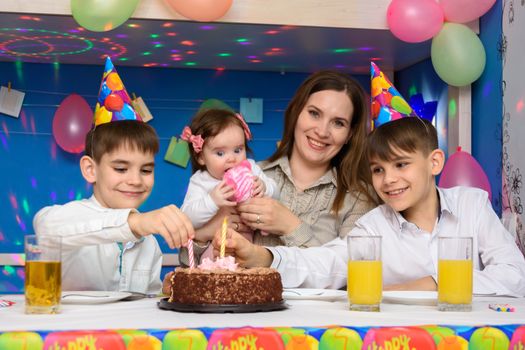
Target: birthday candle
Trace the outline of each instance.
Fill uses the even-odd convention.
[[[222,224],[221,238],[220,253],[220,258],[223,258],[225,255],[225,251],[226,235],[228,226],[227,217],[225,217]]]
[[[194,240],[190,239],[188,241],[188,249],[189,265],[190,269],[191,269],[195,268],[195,264],[193,246],[193,241]]]

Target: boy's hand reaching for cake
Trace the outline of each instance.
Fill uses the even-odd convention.
[[[144,213],[131,212],[128,218],[129,227],[135,236],[140,237],[152,234],[160,234],[165,240],[171,249],[179,248],[190,239],[194,238],[195,234],[192,224],[188,217],[174,205],[169,205],[159,209]]]
[[[248,268],[255,267],[269,267],[274,259],[271,252],[262,246],[256,245],[247,240],[244,236],[229,228],[226,233],[225,250],[225,254],[235,257],[236,261],[240,266]],[[221,230],[218,230],[216,233],[212,242],[214,249],[214,256],[219,256],[221,245]]]

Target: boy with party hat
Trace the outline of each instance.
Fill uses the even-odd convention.
[[[476,188],[458,187],[447,189],[436,187],[435,177],[443,170],[445,157],[443,151],[439,149],[436,129],[429,121],[416,117],[405,117],[381,125],[370,134],[367,143],[367,154],[373,188],[384,203],[360,218],[349,235],[381,235],[382,240],[383,284],[388,290],[437,290],[437,248],[439,235],[473,237],[473,292],[477,294],[488,294],[518,296],[525,296],[525,260],[509,232],[505,230],[490,203],[487,192]]]
[[[94,186],[91,198],[43,208],[34,216],[33,225],[37,235],[58,235],[62,237],[62,290],[90,290],[125,291],[155,295],[161,291],[160,275],[162,264],[162,254],[154,234],[160,234],[171,248],[180,247],[195,235],[190,221],[176,206],[172,205],[141,214],[137,209],[150,195],[154,184],[154,157],[159,149],[158,135],[151,126],[143,122],[131,105],[131,101],[122,82],[108,56],[94,116],[94,127],[86,134],[85,154],[80,160],[80,166],[83,177]]]

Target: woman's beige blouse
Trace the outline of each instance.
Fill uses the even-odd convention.
[[[275,235],[264,236],[257,231],[254,236],[254,243],[266,246],[284,245],[289,246],[308,247],[319,246],[338,237],[345,237],[354,226],[355,222],[364,214],[373,208],[373,204],[368,202],[364,194],[357,192],[348,192],[345,197],[344,203],[337,216],[331,213],[331,208],[336,196],[336,168],[331,169],[314,184],[302,192],[298,191],[294,185],[289,162],[287,156],[272,162],[263,162],[259,164],[266,175],[275,180],[280,191],[280,202],[292,211],[302,222],[298,228],[289,234],[281,236]]]

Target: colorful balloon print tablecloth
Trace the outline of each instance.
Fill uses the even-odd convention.
[[[171,349],[194,350],[307,350],[313,349],[326,350],[413,350],[417,349],[432,350],[454,350],[459,349],[479,350],[483,349],[500,350],[508,349],[517,350],[525,349],[525,325],[485,326],[461,326],[430,325],[413,327],[353,327],[335,326],[315,328],[254,328],[250,327],[238,328],[224,328],[121,330],[67,331],[21,331],[0,333],[0,349],[19,350],[163,350]]]

